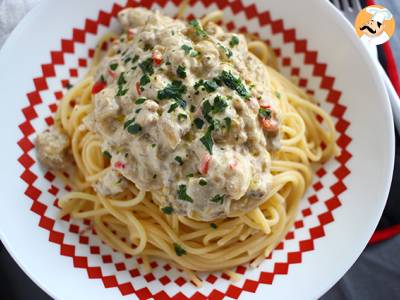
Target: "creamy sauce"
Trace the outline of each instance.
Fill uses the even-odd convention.
[[[185,23],[142,8],[128,9],[120,11],[119,18],[124,31],[119,40],[114,41],[113,46],[116,54],[103,59],[97,71],[94,92],[94,110],[85,120],[86,126],[104,138],[103,149],[111,155],[112,174],[95,184],[96,191],[107,195],[120,192],[121,188],[108,186],[112,181],[115,186],[119,174],[140,188],[152,192],[153,197],[161,207],[171,206],[175,213],[203,220],[212,220],[217,218],[242,214],[265,201],[271,182],[269,150],[277,148],[279,144],[279,114],[275,103],[278,99],[270,92],[268,74],[260,61],[248,51],[246,40],[241,34],[227,33],[213,23],[208,23],[203,29],[199,22]]]

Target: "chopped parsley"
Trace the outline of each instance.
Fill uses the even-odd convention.
[[[206,91],[210,93],[216,91],[216,90],[218,87],[218,85],[216,81],[214,80],[198,80],[200,81],[196,82],[194,86],[195,90],[197,90],[201,87],[203,86]]]
[[[116,96],[124,96],[128,91],[128,89],[123,89],[122,86],[119,86]]]
[[[188,118],[186,114],[182,113],[179,113],[178,116],[178,121],[181,122],[184,120],[186,120]]]
[[[194,177],[194,174],[192,173],[188,174],[185,176],[189,178]]]
[[[182,157],[178,156],[176,156],[175,159],[175,161],[177,161],[179,165],[183,165],[183,161]]]
[[[135,55],[133,59],[132,60],[133,65],[135,63],[139,60],[139,55]]]
[[[155,48],[153,46],[149,44],[145,44],[144,47],[144,51],[154,50],[153,49]]]
[[[200,138],[200,140],[205,147],[212,156],[213,140],[211,134],[211,128],[209,128],[204,136]]]
[[[154,148],[156,147],[156,144],[152,144],[151,147]]]
[[[212,111],[214,114],[219,113],[224,111],[228,105],[226,101],[224,100],[222,96],[217,96],[214,98],[214,102],[212,107]]]
[[[103,154],[106,158],[111,159],[112,157],[113,156],[109,153],[111,152],[105,151],[103,151]]]
[[[199,52],[195,50],[193,50],[192,52],[191,50],[190,56],[192,57],[196,57],[201,54],[199,53],[201,52]]]
[[[259,111],[259,115],[263,118],[267,119],[271,119],[271,113],[272,113],[270,109],[268,108],[260,108]]]
[[[279,92],[275,92],[275,96],[279,99],[281,99],[281,94]]]
[[[239,44],[239,40],[237,36],[232,36],[232,37],[229,43],[230,47],[232,48]]]
[[[124,125],[124,129],[125,129],[131,125],[135,120],[135,118],[134,118],[132,119],[131,119],[125,122]]]
[[[179,244],[175,243],[174,242],[174,247],[176,255],[179,256],[186,255],[186,250],[182,248]]]
[[[129,56],[125,58],[124,63],[125,64],[127,64],[131,59],[131,57]]]
[[[142,129],[142,128],[139,124],[135,123],[136,124],[130,125],[127,127],[127,131],[131,134],[135,134],[139,133]]]
[[[193,123],[195,124],[196,128],[201,129],[203,127],[204,123],[205,122],[201,119],[199,118],[195,118],[197,119],[194,119]]]
[[[124,77],[124,72],[122,72],[119,77],[117,81],[118,86],[120,86],[127,83]]]
[[[176,72],[178,76],[179,77],[183,79],[186,78],[187,74],[186,76],[186,68],[183,66],[179,65]]]
[[[171,206],[168,206],[164,207],[161,209],[164,214],[171,215],[173,211],[173,208]]]
[[[135,104],[143,104],[146,100],[146,98],[145,97],[141,97],[137,99],[136,98]]]
[[[225,117],[224,120],[225,121],[225,125],[228,131],[229,131],[231,127],[231,123],[232,121],[230,117]]]
[[[115,71],[117,69],[118,65],[118,63],[113,63],[115,64],[110,64],[110,66],[109,66],[112,71]]]
[[[152,75],[154,73],[153,64],[153,60],[152,58],[148,58],[139,64],[139,66],[144,74]]]
[[[150,77],[146,74],[144,74],[140,79],[140,85],[143,86],[148,85],[146,84],[150,83]]]
[[[225,55],[226,55],[227,58],[231,58],[233,54],[231,50],[230,49],[225,47],[223,44],[219,43],[218,46],[223,50]]]
[[[184,45],[181,46],[181,49],[183,49],[186,55],[190,55],[191,57],[195,57],[199,55],[201,53],[197,52],[199,51],[193,50],[193,48],[189,46],[184,44]]]
[[[214,229],[217,229],[217,224],[213,223],[210,223],[210,227]]]
[[[212,119],[210,115],[209,114],[211,113],[216,114],[224,111],[228,105],[227,101],[221,96],[217,96],[214,98],[214,102],[212,106],[208,100],[207,100],[203,102],[202,108],[202,112],[205,119],[210,123],[212,123]]]
[[[196,33],[198,36],[203,38],[208,36],[208,35],[204,30],[198,20],[194,19],[188,23],[194,28]]]
[[[225,85],[231,89],[236,91],[239,95],[247,99],[250,95],[240,78],[236,78],[231,72],[223,71],[220,76],[219,78]]]
[[[204,186],[206,186],[208,184],[207,180],[206,180],[202,178],[199,180],[199,185]]]
[[[169,113],[173,112],[179,105],[178,103],[174,103],[169,107],[168,112]]]
[[[104,83],[106,83],[106,80],[103,74],[100,76],[100,81]]]
[[[178,186],[178,199],[181,200],[191,202],[193,202],[192,198],[188,195],[187,194],[187,186],[182,184]]]
[[[171,65],[171,63],[168,59],[165,64],[167,65]]]
[[[222,204],[224,200],[224,196],[226,195],[218,195],[214,196],[214,197],[210,199],[210,201],[218,204]]]
[[[189,46],[184,44],[184,45],[181,46],[181,50],[182,48],[187,56],[191,51],[192,49],[193,48]]]
[[[190,108],[190,112],[194,113],[196,109],[197,108],[193,105],[191,105]]]
[[[205,117],[207,117],[211,111],[212,111],[213,107],[208,100],[207,100],[203,102],[202,107],[202,112]]]
[[[159,100],[168,99],[172,99],[176,101],[182,108],[186,108],[186,101],[182,99],[182,96],[187,90],[186,86],[180,81],[174,80],[169,84],[162,90],[158,91],[158,92],[157,96]]]

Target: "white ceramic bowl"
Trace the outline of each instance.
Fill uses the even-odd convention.
[[[382,82],[369,57],[348,23],[325,1],[316,0],[302,1],[218,1],[204,0],[194,1],[188,12],[200,16],[218,7],[225,11],[224,22],[229,26],[259,33],[263,39],[268,40],[276,51],[283,72],[298,78],[299,83],[321,100],[321,104],[334,118],[339,135],[338,141],[341,151],[339,156],[318,170],[313,182],[302,202],[295,226],[268,259],[258,268],[239,267],[237,271],[244,274],[240,282],[231,282],[219,273],[204,275],[204,287],[197,289],[184,279],[182,274],[162,261],[157,261],[151,274],[144,274],[141,262],[112,251],[100,242],[92,232],[80,233],[86,225],[77,221],[57,218],[56,198],[64,191],[62,184],[50,173],[38,165],[36,153],[32,143],[35,135],[46,127],[55,103],[65,90],[62,86],[68,78],[73,84],[84,74],[90,53],[100,35],[117,26],[115,15],[121,6],[105,0],[43,1],[17,27],[2,50],[0,57],[0,87],[3,105],[0,114],[0,135],[2,139],[0,185],[0,231],[2,241],[17,262],[31,278],[51,296],[61,299],[116,299],[129,294],[132,298],[179,299],[221,299],[226,296],[243,299],[311,299],[320,296],[338,280],[354,262],[368,242],[383,210],[391,180],[394,154],[394,136],[391,112]],[[143,0],[139,3],[134,0],[129,5],[143,5],[161,9],[168,14],[176,12],[176,1],[156,0]],[[115,2],[125,6],[125,0]]]

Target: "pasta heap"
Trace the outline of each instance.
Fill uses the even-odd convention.
[[[212,222],[199,221],[167,211],[162,211],[152,198],[152,194],[138,188],[132,183],[117,197],[109,197],[96,193],[92,186],[110,167],[109,159],[103,154],[101,147],[103,140],[99,135],[82,125],[83,120],[93,109],[93,98],[94,76],[103,57],[112,55],[113,50],[103,51],[101,45],[119,38],[117,34],[109,33],[102,37],[97,46],[91,66],[85,78],[70,90],[61,101],[55,119],[55,126],[68,135],[73,159],[74,171],[67,176],[59,174],[73,190],[60,198],[59,203],[62,209],[62,215],[70,214],[73,218],[90,219],[98,236],[111,247],[123,253],[142,257],[145,265],[149,267],[150,256],[165,259],[187,272],[189,278],[197,285],[202,284],[195,271],[224,271],[234,278],[233,267],[247,263],[254,267],[260,264],[283,238],[294,221],[299,202],[312,179],[312,164],[325,162],[334,155],[336,150],[334,125],[329,115],[316,105],[315,101],[301,89],[286,78],[273,67],[273,52],[260,40],[247,36],[248,49],[264,63],[270,78],[269,87],[279,99],[281,146],[279,150],[271,152],[271,161],[272,187],[263,203],[249,212],[235,217],[218,219]],[[218,11],[205,16],[200,22],[203,26],[209,22],[216,22],[222,19],[222,13]]]

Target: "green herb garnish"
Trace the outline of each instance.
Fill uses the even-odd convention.
[[[250,95],[246,88],[240,79],[241,78],[236,78],[231,72],[223,71],[220,76],[219,78],[225,85],[231,89],[236,91],[239,95],[247,99]]]
[[[142,128],[139,124],[135,123],[136,124],[130,125],[127,127],[127,131],[131,134],[135,134],[139,133],[142,129]]]
[[[186,86],[180,81],[173,81],[169,84],[162,90],[158,91],[158,92],[157,96],[159,100],[168,99],[173,99],[183,108],[187,107],[186,106],[186,101],[182,99],[182,96],[187,90]]]
[[[144,51],[154,50],[153,49],[155,48],[153,46],[149,44],[145,44],[144,47]]]
[[[117,69],[118,65],[118,63],[113,63],[115,64],[110,64],[110,66],[109,66],[112,71],[115,71]]]
[[[173,211],[173,208],[171,206],[168,206],[164,207],[161,209],[164,214],[171,215]]]
[[[192,198],[188,195],[187,196],[186,190],[187,192],[187,186],[182,184],[178,186],[178,195],[177,195],[179,200],[187,201],[189,202],[193,202]]]
[[[124,72],[122,72],[119,77],[117,81],[118,86],[120,86],[127,83],[124,77]]]
[[[135,63],[139,60],[139,55],[135,55],[133,59],[132,60],[133,65]]]
[[[173,112],[179,105],[178,103],[174,103],[169,107],[168,112],[169,113]]]
[[[181,48],[182,49],[184,50],[186,55],[188,55],[192,49],[193,48],[187,45],[182,45]]]
[[[183,165],[183,161],[182,157],[178,156],[176,156],[175,159],[175,161],[177,161],[179,165]]]
[[[193,123],[194,123],[197,129],[201,129],[203,127],[204,123],[205,122],[201,119],[199,118],[195,118],[197,119],[194,119]]]
[[[103,151],[103,154],[106,158],[111,159],[112,157],[113,156],[109,153],[111,152],[105,151]]]
[[[267,119],[271,119],[271,117],[272,111],[268,108],[260,108],[259,111],[259,115],[263,118]]]
[[[213,223],[210,223],[210,227],[214,229],[217,229],[217,224]]]
[[[152,75],[154,73],[153,64],[153,60],[152,58],[148,58],[139,64],[139,66],[144,74]]]
[[[214,114],[218,113],[223,112],[228,105],[228,103],[224,100],[222,96],[217,96],[214,98],[214,102],[212,107],[212,111]]]
[[[189,24],[195,29],[196,33],[198,36],[203,38],[208,36],[209,35],[205,32],[201,26],[201,25],[198,20],[195,19],[189,22]]]
[[[239,40],[237,36],[232,36],[232,37],[229,43],[230,47],[232,48],[237,45],[239,44]]]
[[[124,123],[123,129],[124,128],[125,129],[131,125],[135,120],[135,118],[128,120]]]
[[[179,244],[175,243],[174,244],[174,248],[177,256],[181,256],[186,255],[186,250],[183,249]]]
[[[124,96],[128,91],[128,89],[124,89],[120,86],[118,89],[116,96]]]
[[[145,86],[146,84],[150,83],[150,77],[146,74],[144,74],[140,79],[140,84],[141,86]]]
[[[204,136],[200,138],[200,140],[205,147],[212,156],[213,140],[211,134],[211,128],[209,128]]]
[[[191,57],[196,57],[201,54],[199,53],[201,52],[195,51],[197,50],[192,50],[190,54]]]
[[[187,74],[186,76],[186,68],[183,66],[179,65],[176,72],[179,77],[183,79],[186,78]]]
[[[225,125],[228,131],[229,131],[231,127],[231,123],[232,121],[230,117],[225,117],[224,120],[225,121]]]
[[[195,90],[197,90],[202,86],[204,87],[206,91],[210,93],[216,91],[216,90],[218,87],[218,85],[215,80],[198,80],[200,81],[196,82],[194,86]]]
[[[178,116],[178,121],[181,122],[184,120],[186,120],[188,118],[186,114],[182,113],[179,113]]]
[[[226,57],[231,58],[233,54],[231,50],[220,43],[218,45],[224,52],[226,56]]]
[[[224,200],[224,196],[226,195],[218,195],[214,196],[214,197],[210,199],[210,201],[218,204],[222,204]]]
[[[136,98],[135,104],[139,104],[139,105],[144,103],[147,99],[145,97],[141,97],[137,99]]]
[[[199,180],[199,185],[204,186],[206,186],[208,184],[207,180],[206,180],[202,178]]]

